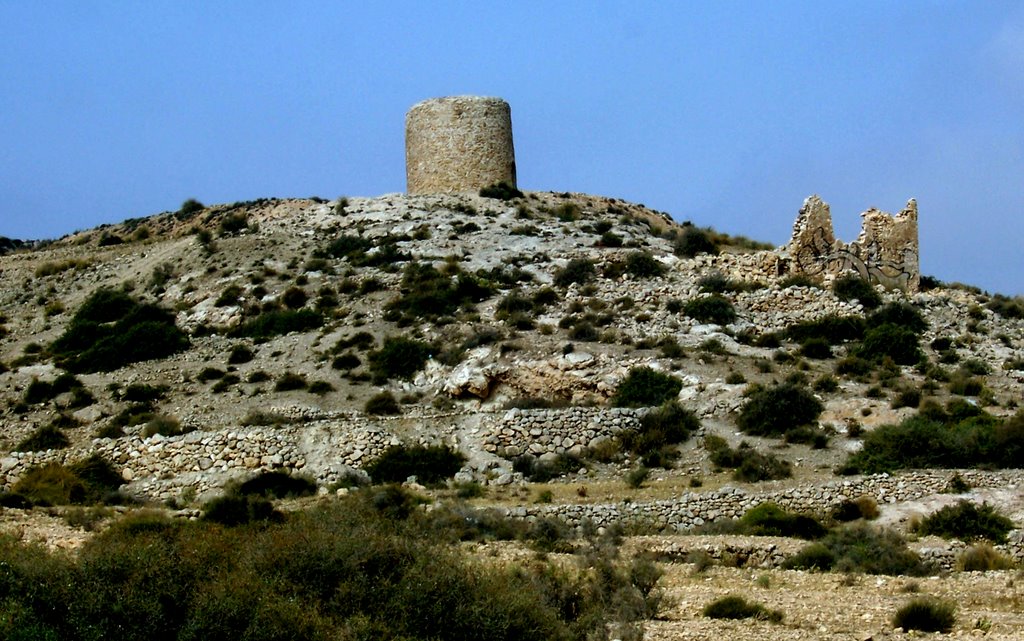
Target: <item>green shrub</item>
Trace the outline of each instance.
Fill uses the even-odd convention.
[[[849,457],[840,471],[844,473],[873,473],[916,468],[939,468],[956,469],[980,466],[1019,468],[1024,462],[1020,457],[1024,452],[1024,416],[1022,412],[1002,422],[967,403],[948,406],[952,411],[947,413],[928,404],[922,404],[922,411],[896,425],[883,425],[865,435],[862,449]]]
[[[980,506],[962,499],[957,504],[944,507],[926,517],[917,528],[917,532],[922,535],[935,535],[945,538],[954,538],[966,541],[984,539],[997,543],[1006,543],[1008,532],[1014,528],[1013,522],[994,507],[985,502]]]
[[[24,497],[33,504],[42,506],[83,504],[96,503],[116,490],[124,482],[112,464],[97,453],[68,467],[54,462],[32,468],[25,472],[13,486],[12,491]]]
[[[860,519],[868,520],[872,520],[878,517],[880,513],[877,503],[874,499],[868,496],[863,496],[852,500],[848,499],[839,504],[832,512],[832,518],[839,522],[848,522]]]
[[[788,383],[784,383],[770,388],[763,388],[750,395],[737,417],[737,424],[742,431],[750,435],[769,436],[778,436],[795,426],[805,425],[814,423],[825,407],[805,387]]]
[[[228,356],[227,363],[230,365],[242,364],[250,362],[254,359],[255,355],[254,351],[246,345],[236,345],[231,350]]]
[[[687,225],[676,240],[673,246],[674,253],[678,256],[688,258],[692,258],[700,254],[705,253],[714,255],[718,253],[718,246],[707,231],[690,225]]]
[[[705,606],[702,612],[703,616],[716,619],[740,619],[753,618],[765,620],[774,623],[780,623],[784,617],[782,611],[771,610],[756,602],[749,602],[741,596],[735,595],[728,595],[717,599]]]
[[[919,362],[924,356],[919,345],[918,334],[912,330],[905,327],[887,323],[867,330],[862,342],[855,352],[856,356],[872,361],[879,361],[886,357],[891,358],[897,365],[913,365]]]
[[[299,310],[272,310],[263,312],[258,316],[248,320],[241,324],[228,334],[234,337],[248,337],[260,342],[268,340],[273,337],[294,332],[304,333],[322,327],[324,319],[317,311],[306,309]]]
[[[217,298],[214,304],[215,307],[225,307],[237,305],[239,304],[239,300],[244,292],[243,288],[237,284],[233,284],[226,287]]]
[[[194,430],[194,428],[183,426],[177,418],[164,414],[152,416],[142,431],[143,437],[150,437],[158,434],[169,437],[178,436]]]
[[[364,411],[370,415],[397,415],[401,414],[401,407],[399,403],[392,393],[388,391],[384,391],[375,395],[368,399],[364,406]]]
[[[692,299],[685,304],[683,310],[686,315],[700,322],[721,325],[727,325],[736,319],[736,312],[731,302],[726,298],[716,294],[710,296]]]
[[[176,217],[180,220],[186,220],[192,217],[197,213],[205,209],[205,206],[199,201],[193,198],[189,198],[182,203],[179,209],[176,213]]]
[[[1024,297],[1019,296],[1012,298],[1000,294],[996,294],[987,302],[986,307],[1001,316],[1008,319],[1020,319],[1024,318]]]
[[[842,301],[857,301],[866,309],[871,310],[879,307],[883,300],[868,281],[856,275],[847,275],[837,279],[833,284],[833,293]]]
[[[202,508],[202,519],[211,522],[230,527],[235,527],[258,522],[280,522],[284,518],[282,513],[275,509],[272,502],[263,496],[251,495],[228,494],[213,499],[204,504]]]
[[[959,555],[956,562],[956,569],[965,572],[981,572],[1010,569],[1015,566],[1013,560],[998,551],[990,543],[982,542],[970,546]]]
[[[238,486],[236,493],[243,496],[261,496],[266,498],[281,499],[309,496],[315,494],[317,490],[317,486],[315,482],[305,477],[295,476],[283,471],[264,471],[247,480]]]
[[[470,309],[474,303],[488,299],[494,292],[492,285],[475,275],[463,272],[456,266],[448,266],[445,274],[427,263],[409,262],[403,273],[401,295],[387,304],[388,318],[402,324],[408,324],[421,320],[435,320],[440,317],[452,315],[461,308]]]
[[[829,359],[833,356],[829,342],[822,338],[809,338],[802,343],[799,351],[800,355],[806,358],[820,360]]]
[[[633,367],[619,384],[614,395],[611,400],[614,407],[645,407],[656,406],[674,400],[682,388],[682,381],[675,377],[652,369],[648,367]]]
[[[665,266],[659,261],[648,251],[635,251],[629,253],[626,258],[624,267],[626,272],[635,278],[644,279],[663,276],[667,270]]]
[[[596,274],[596,269],[593,261],[586,258],[577,258],[571,260],[562,268],[555,272],[553,281],[556,286],[563,287],[568,287],[573,284],[585,284],[593,280]]]
[[[77,390],[84,390],[84,385],[77,377],[68,373],[62,373],[52,383],[33,378],[23,394],[23,400],[26,404],[33,405],[52,400],[64,393],[73,392]]]
[[[429,486],[439,485],[456,474],[467,459],[463,454],[447,446],[401,446],[390,447],[364,469],[376,483],[402,483],[412,476],[416,476],[417,482]]]
[[[499,199],[497,200],[508,201],[524,197],[523,193],[515,187],[510,185],[504,181],[482,188],[479,193],[480,197]]]
[[[785,568],[832,570],[846,573],[857,572],[869,574],[898,575],[907,574],[917,576],[928,573],[930,568],[923,563],[917,554],[907,548],[905,540],[894,530],[875,528],[862,522],[856,522],[850,525],[830,531],[825,537],[807,547],[786,561]]]
[[[139,303],[123,292],[102,287],[92,294],[77,311],[64,333],[50,345],[50,351],[59,365],[72,372],[85,373],[111,371],[136,362],[167,357],[188,348],[189,339],[175,324],[173,314],[154,305]]]
[[[820,339],[834,345],[853,340],[859,340],[863,337],[865,329],[865,322],[863,318],[856,316],[846,316],[828,315],[814,320],[802,321],[788,326],[784,332],[785,337],[790,340],[801,343],[811,339]]]
[[[381,349],[369,353],[369,368],[376,382],[383,382],[392,378],[409,379],[417,372],[424,367],[433,350],[429,344],[420,341],[399,336],[385,337]]]
[[[553,461],[543,461],[531,455],[524,455],[516,458],[513,462],[513,470],[522,474],[527,480],[537,483],[544,483],[567,474],[576,472],[582,468],[586,467],[583,461],[578,457],[568,453],[559,454]]]
[[[899,608],[893,617],[892,622],[894,627],[901,628],[905,631],[918,630],[925,632],[950,632],[955,624],[955,604],[931,598],[916,598]]]
[[[327,394],[336,390],[335,386],[327,381],[321,380],[317,380],[310,383],[307,389],[310,393],[322,396]]]
[[[302,289],[298,287],[290,287],[281,295],[281,300],[288,309],[295,310],[299,309],[305,306],[308,301],[308,294]]]
[[[909,304],[899,302],[889,303],[878,309],[868,316],[867,321],[868,328],[874,328],[886,325],[894,325],[908,330],[918,335],[927,329],[928,325],[924,318],[918,310]]]
[[[653,462],[648,457],[662,451],[667,447],[685,442],[693,432],[700,428],[700,421],[694,413],[684,408],[676,401],[668,401],[656,409],[650,411],[642,417],[638,428],[620,432],[619,437],[623,447],[645,458],[645,464]]]
[[[816,539],[825,535],[827,530],[818,520],[811,516],[786,511],[774,503],[766,502],[747,510],[739,520],[744,534],[756,536],[773,536],[792,537],[810,540]]]
[[[304,390],[308,387],[308,383],[306,379],[303,375],[288,371],[281,375],[275,382],[274,391],[279,392],[299,390]]]
[[[66,434],[61,430],[52,424],[48,424],[37,428],[29,435],[18,443],[12,451],[23,452],[53,450],[66,448],[70,443]]]
[[[720,467],[734,469],[733,478],[738,481],[747,482],[758,482],[768,480],[774,480],[792,477],[792,466],[786,461],[781,460],[772,454],[763,454],[744,442],[734,449],[729,447],[725,440],[714,436],[707,436],[703,445],[709,452],[712,463]]]

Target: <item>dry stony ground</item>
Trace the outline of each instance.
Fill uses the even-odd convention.
[[[311,408],[330,412],[357,409],[380,387],[342,377],[330,368],[327,352],[337,339],[365,329],[379,338],[397,332],[419,333],[424,339],[458,343],[485,326],[497,328],[513,348],[500,356],[505,366],[524,371],[557,355],[569,338],[557,325],[573,303],[615,312],[612,340],[576,345],[598,356],[599,367],[557,381],[577,402],[603,402],[586,379],[613,383],[633,364],[652,364],[696,382],[686,403],[705,413],[705,429],[739,443],[729,404],[739,404],[744,386],[723,383],[730,372],[764,385],[801,371],[810,380],[832,372],[834,361],[771,362],[774,350],[738,344],[716,330],[664,312],[665,298],[693,292],[700,273],[681,270],[668,241],[650,233],[649,224],[662,229],[670,224],[656,212],[616,200],[577,195],[535,194],[527,201],[535,215],[523,220],[513,207],[477,198],[384,197],[352,200],[347,216],[334,216],[331,203],[311,201],[263,201],[205,211],[210,231],[229,213],[246,212],[254,229],[232,237],[216,238],[214,253],[202,252],[189,226],[169,215],[78,233],[42,250],[0,256],[0,363],[15,364],[32,344],[46,345],[60,334],[76,307],[97,287],[133,284],[135,293],[178,312],[179,323],[191,329],[203,324],[224,327],[238,322],[246,306],[256,305],[255,290],[262,287],[270,301],[300,281],[313,300],[321,287],[339,288],[342,279],[379,279],[385,289],[368,295],[343,296],[325,330],[276,338],[256,347],[256,359],[240,372],[262,369],[275,376],[289,369],[334,383],[336,390],[321,397],[304,392],[275,393],[266,385],[245,385],[221,395],[195,379],[205,366],[224,367],[227,351],[239,341],[219,336],[194,337],[190,351],[166,360],[80,377],[99,400],[85,426],[69,432],[76,446],[89,446],[94,430],[123,408],[106,390],[110,384],[165,383],[172,387],[160,410],[209,430],[233,429],[250,410],[279,406]],[[906,586],[957,602],[960,610],[954,635],[1024,640],[1024,579],[1009,571],[919,579],[859,577],[850,582],[840,575],[714,567],[698,575],[686,563],[668,563],[662,583],[671,603],[661,620],[648,623],[646,639],[857,639],[898,637],[888,622],[896,608],[911,596]],[[467,271],[498,266],[513,258],[537,278],[525,290],[539,289],[570,256],[587,255],[603,261],[621,257],[626,250],[597,249],[591,224],[610,220],[626,242],[650,250],[672,268],[662,282],[604,281],[589,295],[575,289],[538,320],[539,331],[515,331],[495,319],[495,298],[446,325],[398,328],[382,319],[382,307],[398,293],[401,272],[336,264],[326,272],[302,270],[314,250],[335,234],[410,235],[401,246],[422,259],[456,256]],[[1003,320],[981,306],[985,297],[962,289],[942,289],[922,297],[931,325],[924,342],[940,336],[962,339],[961,359],[979,359],[992,370],[984,379],[998,405],[988,410],[1006,416],[1024,397],[1024,373],[1003,366],[1024,356],[1024,322]],[[628,488],[621,477],[629,464],[596,465],[587,476],[544,485],[495,487],[474,503],[506,506],[533,502],[542,490],[551,490],[555,503],[663,499],[689,490],[690,479],[700,476],[705,491],[733,483],[725,473],[713,471],[703,450],[694,443],[684,449],[676,470],[654,472],[644,489]],[[89,515],[63,510],[0,510],[0,530],[55,548],[74,550],[88,537]],[[841,378],[839,390],[822,396],[827,408],[821,421],[841,428],[851,418],[868,429],[904,418],[913,410],[891,408],[892,389],[866,398],[871,383]],[[11,410],[34,375],[53,376],[52,368],[27,364],[0,375],[0,455],[57,412],[49,405],[18,414]],[[449,399],[440,390],[444,376],[390,386],[396,394],[419,395],[410,414],[435,404],[467,410],[492,409],[548,380],[523,375],[497,387],[490,399]],[[832,470],[857,443],[839,433],[828,450],[782,445],[776,440],[748,439],[794,463],[795,478],[774,485],[813,484],[833,478]],[[784,623],[712,621],[699,616],[705,604],[726,593],[740,593],[785,613]],[[881,522],[900,525],[953,499],[939,494],[913,503],[885,506]],[[634,349],[637,340],[675,335],[688,353],[687,358],[665,358],[655,349]],[[993,502],[1021,524],[1024,512],[1020,493],[994,490],[976,497]],[[581,220],[563,221],[542,212],[571,201],[580,205]],[[231,284],[244,289],[241,305],[217,307],[213,301]],[[131,239],[142,227],[149,235],[122,245],[99,247],[104,233]],[[726,354],[703,353],[698,346],[710,337],[722,339]],[[911,368],[903,368],[902,381],[918,387],[925,379]],[[48,276],[36,275],[43,265],[67,265],[69,260],[81,261]],[[168,275],[163,286],[152,285],[157,273]],[[935,392],[940,402],[950,398],[942,386]],[[471,223],[481,228],[476,232],[456,232]]]

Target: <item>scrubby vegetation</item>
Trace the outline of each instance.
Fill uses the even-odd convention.
[[[929,597],[915,598],[899,608],[893,617],[892,622],[894,627],[901,628],[905,631],[918,630],[925,632],[950,632],[955,624],[955,604]]]
[[[435,486],[454,476],[462,466],[466,459],[463,454],[446,446],[406,446],[402,445],[389,448],[364,469],[376,483],[401,483],[414,476],[419,483],[429,486]]]
[[[700,428],[700,421],[694,413],[688,410],[675,401],[669,401],[656,409],[649,411],[641,419],[639,428],[620,432],[619,438],[624,448],[642,457],[644,465],[648,467],[668,467],[667,463],[675,457],[670,447],[686,441],[692,433]]]
[[[676,377],[645,367],[633,367],[620,383],[612,400],[612,404],[617,407],[644,407],[657,406],[675,399],[682,388],[682,381]]]
[[[781,436],[792,428],[814,423],[823,410],[823,406],[806,387],[790,383],[785,383],[768,388],[760,389],[751,394],[737,416],[737,425],[746,434],[761,436]]]
[[[407,379],[424,367],[433,350],[431,346],[424,342],[401,336],[390,336],[385,338],[382,347],[378,350],[369,353],[369,367],[375,381],[384,382],[392,378]]]
[[[837,572],[894,575],[912,575],[917,576],[927,574],[931,569],[921,561],[917,554],[907,548],[905,540],[894,530],[876,528],[860,521],[850,525],[834,529],[819,541],[810,544],[796,555],[787,560],[785,567],[805,569],[831,570]]]
[[[704,447],[709,452],[712,463],[722,468],[734,469],[733,479],[744,482],[756,482],[786,478],[792,477],[792,468],[789,462],[779,459],[773,454],[763,454],[745,442],[741,442],[737,448],[731,448],[723,438],[712,435],[704,437]]]
[[[140,303],[123,291],[101,288],[92,294],[78,309],[65,332],[50,345],[50,351],[59,365],[72,372],[82,373],[111,371],[136,362],[166,357],[188,348],[189,339],[175,324],[172,314],[155,305]]]
[[[984,502],[981,506],[968,501],[962,500],[953,505],[944,507],[929,515],[921,521],[915,530],[922,535],[935,535],[945,538],[955,538],[970,542],[983,539],[996,543],[1006,543],[1008,532],[1014,528],[1013,522],[994,507]]]
[[[307,309],[291,310],[272,309],[246,321],[233,330],[230,335],[238,337],[248,337],[258,342],[264,342],[276,336],[287,334],[293,332],[306,332],[321,327],[324,321],[322,316],[316,311]]]
[[[761,619],[775,623],[780,623],[785,616],[781,611],[769,609],[759,603],[748,601],[743,596],[733,595],[727,595],[708,604],[702,611],[704,617],[719,619],[741,619],[752,618]]]
[[[925,407],[915,415],[897,424],[883,425],[869,432],[864,436],[862,449],[850,456],[840,470],[844,473],[871,473],[911,468],[968,468],[982,465],[995,467],[1018,468],[1024,463],[1024,410],[1008,419],[1000,420],[963,401],[951,401],[945,410],[934,405]]]
[[[711,323],[719,325],[726,325],[733,322],[737,316],[735,310],[730,300],[716,293],[709,296],[692,299],[685,304],[683,311],[686,315],[702,323]]]
[[[123,499],[117,495],[117,490],[124,482],[121,475],[111,463],[97,453],[70,465],[50,463],[30,469],[22,475],[12,488],[11,494],[22,498],[30,505],[46,506],[57,505],[76,505],[93,504],[105,501],[119,503]]]

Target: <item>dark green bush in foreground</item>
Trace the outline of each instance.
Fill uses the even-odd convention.
[[[736,313],[731,302],[723,296],[716,294],[710,296],[692,299],[685,304],[683,310],[686,315],[700,322],[721,325],[727,325],[736,319]]]
[[[738,426],[744,433],[760,436],[778,436],[784,434],[791,428],[814,423],[825,408],[806,387],[789,383],[784,383],[770,388],[761,389],[753,393],[741,409],[737,421]]]
[[[918,630],[925,632],[950,632],[955,622],[955,604],[927,597],[913,599],[898,610],[895,614],[892,621],[894,627],[901,628],[905,631]]]
[[[124,482],[121,475],[111,463],[97,453],[87,458],[67,466],[56,463],[49,463],[30,469],[22,475],[12,489],[12,493],[22,496],[33,505],[47,506],[54,505],[92,504],[113,498],[112,496]]]
[[[655,370],[648,367],[633,367],[620,383],[612,400],[612,404],[616,407],[647,407],[660,405],[676,398],[682,388],[682,381],[676,377]]]
[[[766,502],[748,510],[739,521],[743,533],[755,536],[777,536],[792,537],[810,540],[816,539],[825,535],[827,530],[818,520],[811,516],[789,512],[770,502]]]
[[[246,321],[233,330],[229,335],[239,337],[248,337],[258,341],[265,341],[276,336],[287,334],[293,332],[305,332],[322,327],[324,318],[316,311],[305,309],[298,310],[273,310],[264,312],[254,318]]]
[[[565,641],[603,638],[610,619],[632,621],[657,612],[657,567],[640,559],[628,565],[609,555],[579,556],[583,569],[558,566],[540,559],[515,567],[473,561],[446,540],[490,528],[491,519],[407,511],[404,518],[388,518],[374,499],[377,490],[366,490],[340,502],[288,515],[284,521],[229,528],[204,521],[174,521],[153,515],[126,518],[87,541],[76,556],[56,553],[0,536],[0,639],[122,640],[327,640],[352,639],[466,641]]]
[[[868,281],[856,275],[851,274],[838,278],[833,284],[833,292],[840,300],[847,301],[857,300],[865,309],[871,310],[876,308],[882,304],[882,298]]]
[[[961,499],[957,504],[944,507],[926,517],[917,528],[917,533],[923,535],[935,535],[945,538],[954,538],[966,541],[984,539],[997,543],[1006,543],[1007,535],[1014,526],[1013,522],[994,507],[986,503],[979,506]]]
[[[408,477],[415,476],[418,482],[428,486],[440,484],[455,475],[466,461],[466,456],[447,446],[403,446],[390,447],[376,459],[369,464],[365,469],[375,483],[404,483]]]
[[[809,545],[784,563],[786,568],[829,570],[848,573],[853,572],[884,575],[907,575],[920,576],[928,573],[931,569],[923,563],[918,555],[907,548],[905,540],[894,530],[876,528],[861,522],[830,531],[823,539]]]
[[[1024,465],[1024,412],[1019,412],[1011,418],[1001,421],[968,404],[952,402],[944,412],[941,408],[927,408],[898,424],[881,426],[865,434],[862,449],[851,455],[840,469],[841,473],[873,473],[916,468],[970,468],[983,465],[1000,468],[1018,468]]]
[[[408,379],[424,367],[433,350],[430,345],[421,341],[400,336],[385,337],[382,347],[378,350],[369,353],[369,367],[375,381],[382,382],[392,378]]]
[[[123,291],[103,288],[93,293],[76,312],[65,332],[50,345],[50,351],[59,365],[72,372],[83,373],[111,371],[132,363],[170,356],[187,348],[189,344],[188,336],[175,325],[173,314],[155,305],[139,303]]]
[[[758,603],[748,601],[740,595],[727,595],[708,604],[702,612],[705,617],[719,619],[740,619],[753,618],[765,620],[775,623],[783,621],[784,615],[781,611],[771,610]]]

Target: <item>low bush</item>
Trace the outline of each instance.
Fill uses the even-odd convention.
[[[928,597],[914,599],[899,608],[892,619],[892,625],[905,631],[918,630],[925,632],[941,632],[946,633],[951,631],[956,621],[955,613],[956,607],[953,603]]]
[[[955,566],[957,570],[967,572],[981,572],[1010,569],[1014,567],[1014,561],[998,551],[990,543],[982,542],[973,545],[964,550],[958,557]]]
[[[77,377],[68,373],[63,373],[52,382],[43,381],[34,377],[25,390],[22,399],[26,404],[33,405],[49,401],[54,399],[62,394],[79,390],[84,390],[84,385]]]
[[[890,472],[897,469],[930,468],[962,469],[980,466],[1018,468],[1024,464],[1024,412],[1019,412],[1011,418],[1001,421],[966,403],[956,404],[951,402],[946,411],[929,404],[922,404],[922,410],[898,424],[883,425],[866,434],[861,450],[851,455],[840,469],[841,473],[867,473]]]
[[[230,527],[234,527],[263,522],[280,522],[284,521],[284,515],[273,507],[273,503],[267,498],[257,495],[227,494],[210,500],[202,506],[202,520]]]
[[[832,518],[839,522],[848,522],[860,519],[868,520],[872,520],[881,515],[876,500],[868,496],[863,496],[856,499],[847,499],[840,503],[832,512]]]
[[[774,503],[765,502],[746,511],[739,521],[743,533],[754,536],[776,536],[800,538],[807,540],[817,539],[827,534],[827,528],[812,516],[790,512],[783,509]]]
[[[676,240],[673,246],[674,253],[678,256],[688,258],[692,258],[700,254],[705,253],[714,255],[718,253],[718,247],[712,237],[707,230],[701,229],[691,225],[687,225]]]
[[[784,383],[768,388],[763,388],[750,395],[741,409],[737,419],[738,426],[744,433],[761,436],[780,436],[793,427],[814,423],[825,408],[806,387],[789,383]]]
[[[369,369],[375,381],[379,383],[384,382],[392,378],[409,379],[417,372],[424,367],[433,350],[431,346],[424,342],[400,336],[385,337],[381,349],[369,353]]]
[[[250,362],[254,359],[255,355],[254,351],[248,345],[235,345],[228,354],[227,364],[232,365],[243,364]]]
[[[145,437],[150,437],[158,434],[168,437],[178,436],[194,430],[194,428],[182,425],[178,419],[172,416],[164,414],[160,414],[151,418],[143,429],[141,434]]]
[[[57,505],[76,505],[97,503],[117,490],[124,481],[112,464],[100,455],[94,454],[87,458],[67,466],[56,463],[50,463],[30,469],[22,475],[12,488],[13,492],[22,496],[34,505],[44,506]]]
[[[833,356],[830,344],[828,341],[822,338],[810,338],[803,341],[800,347],[799,354],[806,358],[818,360],[822,360],[829,359]]]
[[[882,298],[868,281],[856,275],[851,274],[838,278],[833,284],[833,293],[842,301],[858,301],[865,309],[872,310],[882,305]]]
[[[401,445],[388,448],[381,455],[366,466],[365,470],[377,484],[388,483],[401,483],[414,476],[419,483],[429,486],[436,486],[442,484],[457,473],[467,459],[463,454],[447,446],[423,446],[419,445],[409,446]]]
[[[585,463],[577,456],[567,453],[563,453],[548,461],[529,455],[524,455],[516,458],[513,462],[513,470],[522,474],[527,480],[537,483],[544,483],[567,474],[576,472],[581,469],[586,467]]]
[[[638,428],[619,432],[620,443],[628,450],[643,457],[646,465],[651,467],[656,454],[662,454],[659,458],[672,458],[664,455],[665,448],[685,442],[691,434],[700,428],[700,421],[694,413],[684,408],[677,401],[668,401],[655,410],[650,411],[642,417]]]
[[[315,482],[305,477],[295,476],[283,471],[264,471],[240,484],[235,493],[244,496],[262,496],[266,498],[280,499],[293,498],[314,495],[318,489]]]
[[[1013,298],[1000,294],[996,294],[987,302],[986,307],[1001,316],[1008,319],[1024,319],[1024,297],[1018,296]]]
[[[614,395],[611,400],[614,407],[646,407],[657,406],[675,399],[682,388],[682,381],[676,377],[643,366],[632,368],[618,386]]]
[[[173,314],[155,305],[139,303],[123,291],[101,288],[96,291],[80,306],[63,334],[50,345],[50,352],[61,367],[76,373],[107,372],[137,362],[168,357],[187,348],[190,340],[175,324]]]
[[[984,539],[997,543],[1006,543],[1008,532],[1014,528],[1013,522],[994,507],[985,502],[980,506],[962,499],[954,505],[943,507],[922,520],[916,530],[920,535],[935,535],[945,538],[954,538],[966,541]]]
[[[891,358],[897,365],[913,365],[919,362],[924,356],[920,348],[918,334],[914,331],[903,326],[887,323],[867,330],[860,345],[855,351],[855,355],[870,361],[879,361],[886,357]]]
[[[428,263],[410,262],[403,271],[401,294],[386,305],[387,317],[402,325],[406,325],[423,320],[436,320],[441,317],[454,315],[459,309],[470,309],[475,303],[488,299],[495,291],[490,283],[475,275],[463,272],[457,265],[446,265],[444,273]]]
[[[747,601],[744,597],[736,595],[726,595],[706,605],[702,612],[703,616],[716,619],[739,619],[754,618],[769,621],[773,623],[780,623],[784,617],[783,612],[776,610],[771,610],[758,603]]]
[[[774,454],[764,454],[751,447],[748,443],[743,442],[735,449],[729,447],[724,439],[714,436],[707,436],[704,440],[704,447],[709,452],[712,463],[719,467],[734,469],[733,478],[738,481],[747,482],[758,482],[768,480],[774,480],[792,477],[792,466],[786,461],[779,459]]]
[[[234,337],[247,337],[259,342],[264,342],[276,336],[283,335],[294,332],[304,333],[321,327],[324,321],[323,317],[316,311],[307,309],[293,310],[275,310],[266,311],[242,323],[228,334]]]
[[[281,375],[275,382],[274,391],[281,392],[299,390],[304,390],[309,386],[305,376],[289,371]]]
[[[367,414],[380,416],[395,415],[401,414],[401,407],[398,401],[390,391],[384,391],[375,395],[368,399],[364,406],[364,410]]]
[[[51,424],[48,424],[37,428],[30,434],[16,445],[13,451],[20,452],[26,452],[52,450],[65,448],[71,443],[67,436],[62,430]]]
[[[635,251],[629,253],[626,258],[624,266],[625,272],[638,279],[645,279],[663,276],[667,270],[665,266],[659,261],[648,251]]]
[[[585,284],[593,280],[596,275],[596,268],[594,264],[590,259],[584,258],[577,258],[571,260],[562,268],[556,271],[553,281],[556,286],[563,287],[568,287],[573,284]]]
[[[918,310],[910,304],[899,302],[893,302],[885,305],[876,310],[867,317],[867,328],[876,328],[885,325],[893,325],[906,329],[918,336],[928,328],[927,322]]]
[[[846,573],[858,572],[868,574],[920,576],[926,574],[931,570],[916,553],[907,548],[905,540],[894,530],[876,528],[860,521],[831,531],[819,541],[811,544],[785,562],[784,568],[831,570]]]
[[[700,322],[721,325],[727,325],[736,319],[736,312],[731,302],[721,295],[713,294],[709,296],[692,299],[685,304],[683,310],[686,315]]]
[[[503,181],[483,188],[479,192],[480,197],[499,199],[497,200],[508,201],[524,197],[523,193],[515,187]]]
[[[817,319],[804,321],[789,325],[784,331],[784,335],[788,339],[799,343],[803,343],[811,339],[818,339],[826,341],[830,344],[835,345],[854,340],[859,340],[863,337],[865,329],[865,320],[858,316],[848,316],[828,315]]]

